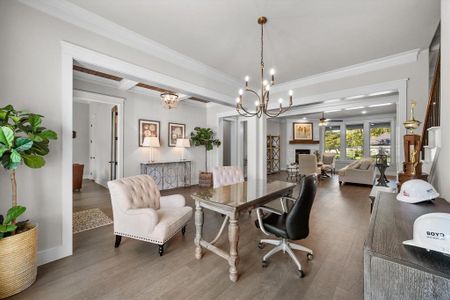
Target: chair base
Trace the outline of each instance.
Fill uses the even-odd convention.
[[[302,267],[298,259],[294,254],[293,250],[297,250],[306,252],[308,260],[311,260],[313,257],[313,251],[310,249],[298,244],[289,242],[287,239],[278,240],[268,239],[262,239],[259,244],[261,249],[262,244],[269,244],[277,246],[272,249],[266,254],[262,257],[262,263],[264,268],[267,264],[267,259],[279,251],[287,252],[296,265],[299,272],[299,274],[303,274]]]

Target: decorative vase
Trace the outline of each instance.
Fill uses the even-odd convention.
[[[210,172],[200,172],[199,179],[199,186],[202,187],[210,187],[212,186],[213,178],[213,174]]]
[[[23,232],[4,238],[0,240],[0,299],[2,299],[16,294],[24,290],[34,283],[36,279],[37,269],[37,227],[33,225],[33,227]]]

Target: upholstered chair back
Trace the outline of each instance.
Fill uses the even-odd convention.
[[[160,207],[160,193],[158,188],[151,176],[147,175],[138,175],[108,182],[108,184],[110,191],[112,203],[114,209],[119,208],[123,211],[130,209],[151,208],[158,210]]]
[[[325,152],[324,154],[323,152],[322,159],[322,163],[328,165],[334,164],[333,163],[335,159],[336,154],[334,153]]]
[[[244,176],[242,171],[240,167],[236,166],[218,166],[213,169],[213,176],[214,188],[218,187],[223,186],[244,182]]]
[[[313,174],[317,173],[317,157],[313,154],[299,154],[298,156],[299,170],[300,174],[305,175]]]

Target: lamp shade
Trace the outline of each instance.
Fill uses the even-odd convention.
[[[185,138],[178,138],[176,142],[176,147],[181,148],[189,148],[190,146],[190,140]]]
[[[146,147],[160,147],[160,145],[159,138],[155,137],[145,137],[143,141],[143,146]]]

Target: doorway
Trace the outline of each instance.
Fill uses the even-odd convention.
[[[73,111],[73,189],[72,199],[73,221],[73,236],[74,250],[81,248],[85,245],[83,241],[85,237],[102,230],[112,230],[106,226],[112,224],[112,209],[106,182],[122,177],[122,170],[123,124],[123,99],[85,91],[74,90]]]

